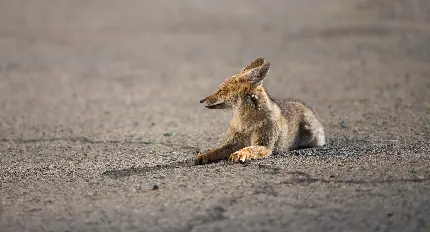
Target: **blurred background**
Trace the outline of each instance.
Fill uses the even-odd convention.
[[[357,130],[364,130],[367,125],[389,118],[396,106],[407,106],[422,111],[428,107],[428,82],[430,55],[430,4],[425,0],[356,0],[344,1],[340,0],[260,1],[216,1],[204,0],[160,1],[104,0],[79,1],[53,0],[3,0],[0,4],[0,137],[10,139],[19,139],[85,136],[102,139],[130,139],[141,140],[162,138],[169,134],[175,134],[189,143],[201,136],[207,138],[221,136],[231,115],[221,112],[207,110],[199,104],[198,100],[209,94],[227,77],[232,75],[256,57],[262,56],[274,64],[266,84],[270,93],[279,98],[292,97],[302,99],[316,108],[325,123],[337,122],[328,128],[335,131],[340,121],[348,124],[352,120]]]

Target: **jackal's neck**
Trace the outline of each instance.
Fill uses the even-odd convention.
[[[261,121],[270,118],[278,117],[280,114],[280,110],[276,103],[271,99],[266,90],[263,86],[260,86],[251,93],[247,95],[241,97],[238,101],[238,105],[234,109],[234,117],[240,119],[240,121],[254,123],[256,120]]]

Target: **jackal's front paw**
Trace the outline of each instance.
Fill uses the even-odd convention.
[[[240,150],[230,155],[229,160],[230,163],[245,162],[248,158],[249,160],[249,153],[245,151]]]
[[[195,165],[201,165],[206,164],[210,162],[210,160],[208,156],[204,154],[198,154],[196,155],[195,156]]]
[[[256,159],[265,157],[269,156],[272,152],[272,150],[267,148],[263,146],[250,146],[242,149],[232,154],[231,154],[229,159],[230,163],[244,162],[247,160]]]

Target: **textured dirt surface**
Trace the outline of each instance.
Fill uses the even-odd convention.
[[[195,0],[119,1],[10,0],[0,2],[0,161],[1,231],[351,231],[430,231],[430,2],[426,0],[358,0],[226,1]],[[229,165],[224,162],[202,166],[191,165],[193,154],[216,146],[226,130],[231,112],[206,110],[198,101],[215,89],[219,83],[259,55],[272,62],[272,69],[265,83],[270,93],[277,98],[293,97],[301,99],[314,107],[325,126],[329,142],[324,148],[300,150],[245,164]]]

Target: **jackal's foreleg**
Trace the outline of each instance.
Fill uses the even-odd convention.
[[[245,162],[243,161],[250,160],[264,158],[272,154],[272,149],[270,149],[264,146],[248,146],[237,151],[230,155],[229,161],[232,163],[241,162]]]
[[[200,164],[205,164],[217,161],[226,159],[228,158],[230,154],[239,149],[241,149],[234,145],[225,145],[223,146],[215,149],[203,154],[197,154],[195,157],[195,164],[199,165]]]
[[[229,159],[231,163],[242,162],[249,160],[264,158],[272,154],[274,145],[277,139],[277,134],[276,130],[265,129],[268,128],[274,128],[269,126],[267,127],[263,127],[262,129],[255,131],[251,138],[251,146],[245,147],[231,154]]]
[[[229,158],[230,154],[234,153],[235,152],[244,147],[237,136],[233,134],[229,134],[226,140],[222,146],[203,154],[199,154],[195,155],[195,164],[199,165],[201,164],[205,164],[221,160],[225,160]]]

